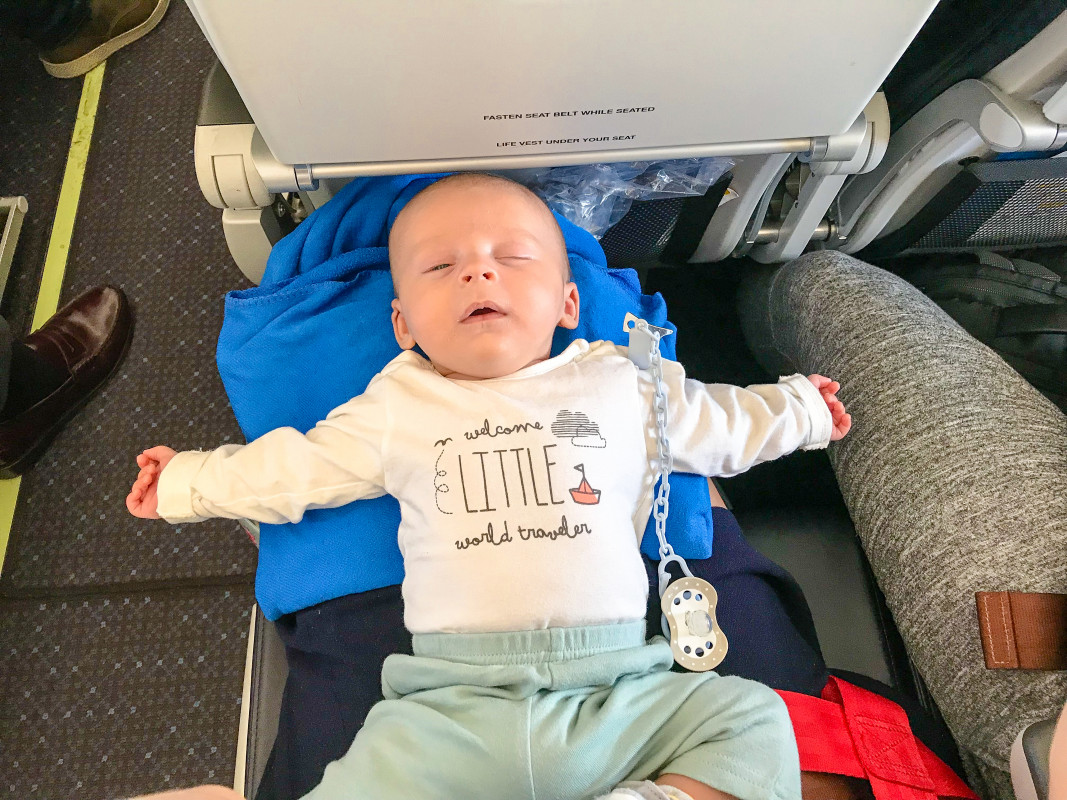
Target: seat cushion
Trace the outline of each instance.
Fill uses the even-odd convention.
[[[841,506],[815,506],[765,509],[735,513],[750,544],[792,574],[801,587],[810,607],[823,655],[828,667],[869,676],[895,688],[911,691],[912,683],[905,653],[880,592],[875,584],[847,511]]]

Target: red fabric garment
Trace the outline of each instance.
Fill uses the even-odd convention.
[[[777,692],[785,700],[792,721],[799,749],[801,770],[842,775],[869,780],[875,800],[936,800],[942,798],[979,799],[960,778],[913,734],[904,710],[893,701],[831,676],[820,698],[787,691]]]

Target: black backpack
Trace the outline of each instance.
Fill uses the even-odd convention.
[[[972,335],[995,350],[1034,386],[1062,409],[1067,412],[1067,282],[1062,275],[1035,262],[986,252],[971,255],[923,256],[922,263],[905,265],[893,264],[892,268],[930,297]]]

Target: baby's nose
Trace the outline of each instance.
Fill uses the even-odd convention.
[[[480,261],[466,266],[461,274],[461,281],[468,283],[481,279],[488,280],[494,280],[498,277],[496,269],[493,265]]]

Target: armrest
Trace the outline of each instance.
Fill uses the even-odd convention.
[[[256,794],[271,754],[278,728],[282,697],[288,672],[284,645],[273,623],[265,619],[257,604],[255,608],[249,647],[250,657],[246,668],[247,700],[242,711],[247,720],[239,733],[237,776],[239,785],[234,787],[244,792],[244,797],[253,798]]]

